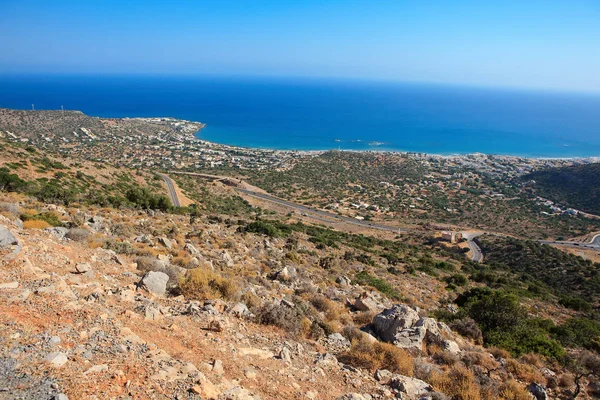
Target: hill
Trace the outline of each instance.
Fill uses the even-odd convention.
[[[535,180],[534,188],[539,195],[561,204],[590,213],[600,215],[600,163],[592,163],[537,171],[524,175],[521,179],[525,181]]]

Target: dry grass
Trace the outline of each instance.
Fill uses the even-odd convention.
[[[236,284],[230,279],[224,277],[206,268],[201,267],[195,269],[189,270],[179,283],[179,287],[183,295],[187,298],[198,299],[202,300],[219,298],[234,299],[237,295],[239,290]]]
[[[487,350],[497,359],[501,359],[500,358],[506,359],[510,358],[510,353],[507,351],[503,349],[496,347],[491,347]]]
[[[319,311],[323,312],[327,321],[337,321],[340,319],[340,315],[342,311],[340,306],[336,303],[330,300],[322,295],[314,295],[309,300],[312,305]]]
[[[534,382],[545,385],[546,381],[545,377],[541,373],[535,366],[527,364],[523,364],[516,360],[512,359],[507,359],[505,366],[507,371],[520,380],[527,382]]]
[[[376,313],[374,312],[368,311],[365,311],[355,314],[354,321],[357,325],[363,325],[370,324],[372,321]]]
[[[481,400],[480,387],[477,383],[473,373],[462,365],[452,367],[449,371],[442,373],[433,371],[429,379],[429,382],[436,390],[454,398],[465,400]]]
[[[373,371],[379,369],[384,369],[407,376],[413,376],[414,372],[414,360],[406,351],[388,343],[376,342],[371,342],[364,334],[360,337],[353,340],[350,350],[345,354],[340,357],[342,361],[356,367],[365,368]]]
[[[532,397],[528,390],[521,385],[514,381],[508,381],[501,386],[499,392],[499,399],[506,400],[531,400]]]
[[[47,222],[42,220],[29,220],[23,222],[23,228],[28,229],[44,229],[52,226]]]

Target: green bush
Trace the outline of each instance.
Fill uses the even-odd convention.
[[[373,287],[390,298],[396,300],[402,300],[402,296],[400,294],[393,286],[389,284],[386,280],[375,277],[366,272],[367,271],[362,271],[356,274],[356,283],[363,285],[367,285]]]
[[[562,325],[552,328],[551,331],[554,337],[561,342],[564,346],[571,347],[583,347],[592,350],[600,351],[600,323],[586,318],[571,318]]]
[[[50,212],[45,212],[38,214],[24,214],[20,215],[20,218],[23,222],[33,220],[41,220],[47,222],[50,226],[59,227],[63,225],[59,218],[57,214]]]

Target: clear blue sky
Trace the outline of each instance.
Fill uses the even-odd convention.
[[[243,0],[133,1],[99,0],[55,1],[0,0],[0,72],[73,73],[160,73],[304,76],[380,79],[594,91],[600,92],[600,0],[329,0]]]

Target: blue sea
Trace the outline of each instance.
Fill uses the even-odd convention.
[[[390,83],[342,80],[280,79],[255,78],[159,76],[6,76],[0,76],[0,107],[26,109],[60,109],[61,105],[66,109],[80,110],[91,116],[112,117],[171,117],[204,122],[208,126],[197,134],[199,138],[219,143],[260,148],[310,150],[334,149],[411,151],[438,154],[462,154],[475,152],[540,157],[577,157],[600,156],[600,95],[475,88],[426,84]]]

